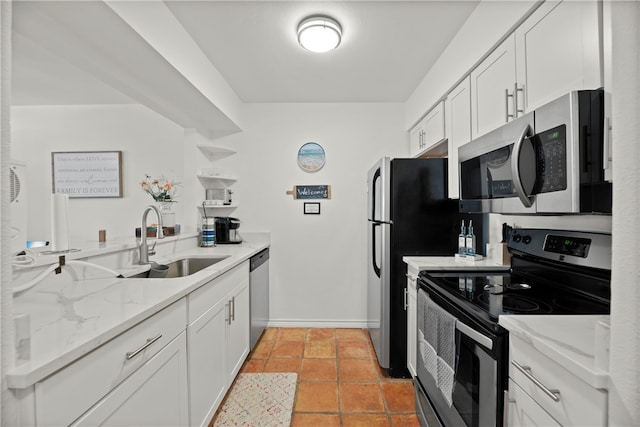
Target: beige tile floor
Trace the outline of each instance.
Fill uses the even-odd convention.
[[[418,427],[419,423],[415,413],[415,403],[412,381],[408,379],[395,379],[386,377],[379,367],[367,332],[361,329],[279,328],[268,328],[244,364],[241,372],[294,372],[299,374],[292,421],[292,427],[324,427],[339,426],[350,427],[367,426]]]

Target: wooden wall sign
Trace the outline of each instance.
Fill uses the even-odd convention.
[[[289,195],[293,195],[294,199],[331,199],[331,185],[296,185],[293,189],[286,192]]]

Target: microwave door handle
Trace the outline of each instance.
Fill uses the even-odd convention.
[[[530,131],[530,126],[528,123],[523,130],[520,136],[515,143],[512,155],[512,179],[516,193],[525,207],[531,207],[533,204],[533,197],[526,192],[522,183],[522,179],[520,167],[520,162],[521,152],[525,142],[525,140],[528,140],[528,135]]]

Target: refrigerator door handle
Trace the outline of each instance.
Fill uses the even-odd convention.
[[[375,221],[379,219],[376,215],[376,205],[377,201],[376,194],[376,181],[381,178],[381,172],[379,167],[375,172],[371,180],[371,192],[370,190],[371,197],[371,219]]]
[[[372,235],[372,248],[371,246],[372,254],[372,265],[375,273],[377,277],[381,277],[381,270],[379,266],[377,265],[376,254],[376,246],[377,248],[376,239],[376,227],[378,227],[382,225],[382,223],[378,222],[372,222],[371,227],[372,227],[371,231]]]

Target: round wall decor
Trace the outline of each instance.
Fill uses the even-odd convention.
[[[304,170],[310,172],[314,172],[322,168],[325,163],[325,152],[322,146],[314,142],[308,142],[301,146],[298,151],[297,160],[299,167]]]

